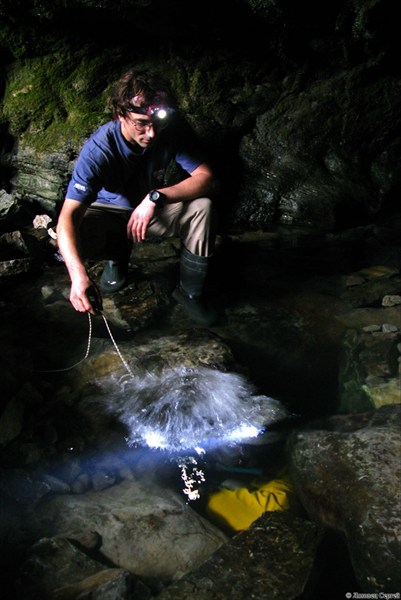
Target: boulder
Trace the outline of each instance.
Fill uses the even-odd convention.
[[[56,590],[69,584],[74,584],[105,569],[104,565],[89,557],[68,540],[64,538],[43,538],[33,545],[30,551],[30,555],[20,568],[18,587],[22,597],[29,597],[33,599],[39,599],[59,597],[55,595]]]
[[[161,600],[186,600],[191,597],[200,600],[243,600],[247,598],[267,598],[277,600],[289,600],[297,598],[303,591],[313,565],[315,554],[322,532],[318,526],[285,511],[266,513],[253,523],[250,528],[238,534],[218,550],[201,566],[167,588],[157,597]]]
[[[100,491],[93,491],[80,495],[67,495],[50,497],[37,506],[31,518],[31,526],[38,537],[61,535],[68,536],[68,531],[87,531],[96,532],[101,540],[99,548],[100,555],[114,565],[125,569],[139,576],[154,577],[167,581],[178,578],[201,564],[226,541],[225,535],[193,511],[179,495],[151,481],[126,481]]]
[[[401,556],[401,512],[399,503],[401,434],[400,427],[401,405],[383,407],[375,412],[356,415],[334,417],[315,424],[315,429],[305,429],[293,434],[289,441],[290,474],[295,489],[308,514],[314,521],[342,532],[346,538],[356,578],[362,590],[369,592],[397,592],[400,588]]]

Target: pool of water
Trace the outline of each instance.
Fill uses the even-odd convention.
[[[150,368],[137,378],[125,373],[117,356],[115,364],[116,372],[104,376],[102,364],[104,349],[113,347],[107,333],[97,324],[93,333],[94,342],[91,352],[93,378],[78,392],[71,387],[70,373],[40,374],[41,369],[55,370],[72,365],[84,356],[88,338],[87,319],[70,308],[68,301],[68,281],[63,265],[53,266],[40,275],[4,284],[2,340],[8,349],[4,356],[4,366],[9,365],[10,379],[5,378],[4,389],[12,394],[19,378],[26,379],[27,416],[36,421],[31,430],[45,429],[48,442],[60,455],[67,449],[70,454],[62,459],[63,466],[73,461],[82,444],[88,449],[90,442],[85,442],[85,426],[74,423],[67,412],[81,402],[92,409],[108,432],[113,429],[118,448],[138,476],[145,476],[148,470],[156,472],[163,484],[179,491],[194,508],[204,514],[208,494],[227,481],[247,485],[257,476],[273,477],[285,468],[285,439],[292,430],[311,418],[338,412],[338,375],[342,340],[346,329],[337,317],[352,308],[343,294],[342,281],[347,274],[376,260],[371,247],[357,247],[356,243],[332,246],[325,240],[299,236],[291,244],[288,235],[279,246],[262,233],[259,239],[231,244],[217,255],[209,284],[209,292],[215,299],[223,317],[211,331],[228,345],[239,368],[228,372],[183,363],[162,371]],[[113,329],[118,344],[130,343],[134,346],[147,338],[155,339],[194,327],[178,306],[168,305],[143,331],[129,332],[117,327]],[[166,281],[170,287],[175,265],[156,258],[153,262],[137,257],[143,276]],[[101,434],[91,452],[91,465],[102,459]],[[45,414],[52,414],[59,430],[53,442]],[[333,559],[327,549],[341,547],[329,541],[324,548],[325,564]],[[38,455],[24,442],[24,452],[32,452],[30,465]],[[16,452],[12,457],[14,466],[25,459]],[[107,453],[113,447],[108,441]],[[17,364],[17,377],[12,375]]]

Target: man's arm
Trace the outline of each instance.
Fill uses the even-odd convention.
[[[218,183],[211,169],[207,163],[202,163],[194,170],[188,178],[174,185],[163,188],[157,188],[165,195],[167,203],[185,202],[200,197],[208,197],[217,193],[218,189]],[[147,195],[132,213],[127,226],[127,231],[128,237],[132,237],[135,243],[145,240],[147,227],[153,216],[156,208],[154,203],[149,199]]]
[[[71,281],[70,300],[73,306],[77,311],[82,312],[88,311],[95,315],[95,310],[88,298],[88,292],[89,288],[94,288],[94,293],[98,295],[98,293],[87,273],[85,265],[80,252],[79,226],[87,209],[85,205],[77,201],[66,198],[59,216],[57,228],[57,236],[59,248],[63,257],[69,273]]]
[[[208,197],[217,193],[218,189],[218,183],[211,169],[207,163],[202,163],[192,172],[190,177],[172,186],[159,189],[167,196],[167,202],[170,203],[186,201],[201,197]]]

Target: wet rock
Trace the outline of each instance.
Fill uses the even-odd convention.
[[[138,581],[127,571],[123,569],[105,569],[77,583],[63,586],[57,589],[53,595],[54,600],[75,600],[77,597],[80,600],[90,600],[95,597],[98,600],[130,600],[133,598],[139,598],[142,600],[146,600],[151,597],[151,591],[142,582]]]
[[[0,262],[0,277],[7,276],[19,275],[31,272],[33,271],[34,267],[33,261],[29,258],[19,258],[17,259],[4,260]]]
[[[51,488],[49,484],[33,477],[26,471],[19,469],[1,469],[0,474],[0,488],[1,492],[11,498],[18,503],[22,505],[32,505],[36,503],[44,496],[49,493]]]
[[[375,412],[331,418],[315,424],[316,430],[305,430],[294,433],[289,443],[290,473],[294,487],[309,516],[316,522],[342,532],[346,538],[356,578],[362,590],[370,592],[399,592],[399,574],[401,570],[401,513],[399,503],[399,484],[401,473],[400,453],[401,445],[400,423],[401,419],[401,406],[387,406]]]
[[[90,489],[91,487],[91,480],[89,475],[85,473],[82,473],[72,482],[70,486],[71,490],[72,493],[76,494],[80,494],[84,493]]]
[[[67,180],[71,171],[71,166],[65,154],[60,153],[42,154],[38,155],[32,148],[25,147],[19,149],[18,156],[11,157],[13,166],[16,170],[16,174],[13,180],[13,186],[14,192],[17,198],[21,198],[28,197],[38,203],[42,210],[51,214],[55,214],[55,202],[62,200],[64,196]]]
[[[160,367],[165,368],[173,368],[177,366],[203,366],[217,369],[222,371],[226,371],[235,367],[235,362],[231,349],[224,339],[209,331],[196,328],[177,331],[175,335],[161,337],[156,340],[150,340],[145,344],[140,342],[137,347],[137,351],[144,351],[143,364],[144,368],[152,371],[158,362],[159,367],[156,371],[160,371]]]
[[[6,218],[8,212],[15,208],[17,203],[14,197],[3,190],[0,190],[0,219],[5,219],[5,216]]]
[[[16,230],[30,223],[32,218],[32,212],[30,207],[28,204],[24,204],[18,201],[14,194],[9,194],[4,190],[0,190],[0,233]]]
[[[64,493],[70,493],[70,486],[63,481],[58,478],[48,474],[44,474],[38,479],[40,479],[49,486],[49,492],[61,494]]]
[[[393,323],[384,323],[380,326],[370,325],[364,327],[360,330],[348,330],[344,337],[342,354],[340,358],[339,389],[340,407],[347,412],[355,412],[367,410],[387,404],[401,403],[401,396],[399,385],[398,345],[401,339],[401,332],[398,327],[395,313]],[[395,310],[390,308],[382,310]],[[384,317],[390,317],[387,313]]]
[[[396,306],[401,304],[401,296],[399,295],[387,295],[383,297],[382,302],[382,306]]]
[[[366,213],[371,215],[377,210],[381,186],[363,177],[349,176],[349,162],[343,146],[356,149],[355,145],[370,128],[370,120],[375,111],[371,103],[375,92],[359,87],[353,100],[364,105],[364,125],[361,126],[360,113],[349,106],[345,91],[356,75],[356,69],[343,70],[328,78],[320,79],[303,88],[301,93],[294,92],[294,80],[290,75],[282,82],[288,93],[278,101],[266,88],[264,92],[271,105],[259,111],[253,130],[243,137],[238,150],[243,170],[238,205],[234,209],[237,222],[246,222],[262,229],[273,219],[289,223],[303,222],[328,226],[348,220],[353,214],[361,220],[361,214],[369,207]],[[339,125],[346,113],[351,127],[338,140]],[[380,161],[371,157],[370,169],[381,172]],[[323,138],[337,141],[334,150],[322,142]],[[332,110],[335,97],[336,109]]]
[[[22,234],[20,231],[14,231],[12,232],[3,234],[0,238],[0,250],[1,254],[7,258],[23,256],[29,256],[29,250]]]
[[[17,587],[20,598],[39,600],[54,598],[71,598],[75,596],[58,595],[58,589],[80,582],[88,577],[104,570],[104,565],[90,558],[67,539],[61,538],[44,538],[35,543],[31,549],[29,557],[24,563],[21,568]]]
[[[397,378],[393,378],[386,381],[374,383],[368,382],[364,388],[373,405],[378,408],[390,404],[396,404],[401,402],[401,397],[400,380],[398,376]]]
[[[173,369],[180,366],[204,366],[226,371],[235,366],[233,355],[229,347],[222,338],[211,332],[200,329],[179,330],[175,335],[155,337],[151,336],[145,337],[137,335],[128,341],[122,340],[117,340],[118,348],[134,375],[139,377],[148,372],[159,373],[166,369]],[[104,381],[114,378],[116,384],[123,375],[127,375],[127,371],[110,339],[106,339],[97,345],[92,354],[71,373],[71,380],[75,389],[83,395],[92,394],[95,389],[101,393]]]
[[[381,327],[378,325],[373,325],[375,324],[371,325],[370,325],[363,327],[363,331],[369,333],[376,332],[381,330]]]
[[[342,323],[347,329],[354,329],[377,326],[371,330],[374,331],[378,331],[382,329],[383,323],[387,322],[398,323],[399,319],[399,310],[393,307],[388,307],[384,308],[380,307],[376,308],[369,308],[360,308],[352,309],[336,316],[336,319]]]
[[[93,474],[92,479],[92,486],[95,491],[101,490],[111,486],[115,484],[116,480],[115,476],[111,471],[100,470]]]
[[[197,600],[242,600],[246,598],[266,598],[278,600],[289,600],[297,598],[303,591],[314,562],[315,554],[322,532],[318,526],[286,512],[265,513],[249,529],[238,534],[218,550],[197,569],[188,574],[179,581],[166,588],[158,597],[162,600],[186,600],[190,598]]]
[[[32,227],[26,228],[22,231],[18,230],[6,233],[0,236],[0,275],[14,275],[31,271],[38,270],[43,261],[46,250],[46,246],[42,239],[43,235]]]
[[[187,506],[181,497],[153,482],[125,481],[124,482],[98,492],[92,491],[82,495],[50,497],[38,506],[30,518],[31,527],[41,536],[68,535],[68,531],[89,530],[98,534],[102,541],[99,550],[103,556],[118,566],[126,569],[140,576],[154,577],[169,581],[196,567],[212,554],[226,539],[222,533],[199,516]]]
[[[119,456],[119,453],[115,447],[107,452],[105,450],[101,455],[96,457],[95,462],[96,466],[104,471],[112,474],[116,480],[129,479],[134,479],[129,465],[126,460],[123,460],[122,456],[124,456],[124,450],[127,450],[126,445],[121,444],[120,448],[121,456]]]
[[[116,326],[125,330],[134,332],[139,331],[154,323],[158,315],[169,305],[170,301],[166,291],[154,282],[137,275],[135,269],[130,268],[128,275],[128,285],[118,292],[110,296],[106,295],[103,298],[103,312],[107,319]],[[89,269],[90,275],[96,283],[98,283],[104,266],[104,262],[100,262]]]
[[[69,536],[68,539],[74,543],[89,551],[93,551],[99,549],[101,545],[101,539],[98,533],[86,530],[84,531],[69,532]]]
[[[346,287],[351,287],[363,284],[366,280],[360,275],[356,274],[352,274],[348,276],[347,275],[345,283]]]
[[[382,265],[376,265],[362,270],[349,276],[348,280],[353,277],[354,286],[349,284],[342,297],[354,307],[360,307],[376,305],[379,306],[395,306],[396,304],[390,300],[383,301],[384,298],[396,298],[396,296],[401,284],[399,270],[393,267]],[[355,282],[356,277],[360,279],[360,283],[356,286]]]

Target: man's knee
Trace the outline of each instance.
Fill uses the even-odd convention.
[[[189,210],[191,214],[190,220],[191,220],[195,227],[203,228],[206,233],[213,230],[215,226],[216,221],[217,217],[215,208],[213,203],[210,198],[198,198],[190,202],[190,206]]]
[[[194,213],[197,213],[206,217],[212,217],[215,211],[213,203],[210,198],[204,197],[203,197],[192,200],[190,203],[191,208]]]

